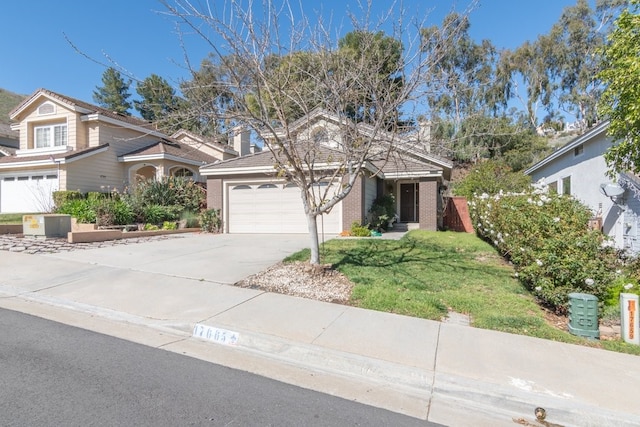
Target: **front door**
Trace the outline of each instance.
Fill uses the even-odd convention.
[[[419,222],[418,213],[418,183],[411,183],[409,184],[400,184],[400,222]]]

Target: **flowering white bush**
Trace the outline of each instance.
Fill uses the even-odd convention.
[[[494,245],[500,253],[512,262],[519,278],[542,303],[561,313],[566,312],[569,292],[583,292],[595,295],[601,301],[607,296],[607,289],[614,279],[617,262],[616,251],[606,244],[606,237],[601,232],[587,228],[591,213],[589,209],[571,197],[548,193],[545,183],[537,183],[532,190],[523,193],[511,194],[499,193],[492,196],[485,194],[474,197],[469,204],[470,212],[478,235]]]

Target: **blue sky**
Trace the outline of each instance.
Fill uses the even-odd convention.
[[[64,34],[87,56],[105,64],[109,64],[109,58],[141,80],[153,73],[160,75],[174,85],[187,76],[184,57],[172,18],[160,12],[166,9],[156,0],[22,0],[3,2],[0,34],[0,88],[27,95],[42,87],[89,102],[96,87],[100,84],[104,67],[74,50],[65,38]],[[557,20],[564,8],[575,4],[576,0],[482,0],[471,15],[471,35],[478,40],[489,39],[499,48],[514,48],[527,40],[534,40],[538,34],[546,33]],[[432,10],[426,21],[429,25],[437,25],[454,6],[461,11],[470,1],[403,0],[408,10]],[[335,19],[344,16],[345,6],[354,0],[317,0],[307,4],[321,5],[324,11],[332,11]],[[201,44],[189,39],[187,49],[190,60],[197,64],[207,53]],[[388,1],[374,0],[374,5],[389,5]],[[133,84],[130,92],[135,95],[135,89]],[[223,0],[209,0],[218,3]]]

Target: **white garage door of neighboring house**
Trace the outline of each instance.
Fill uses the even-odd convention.
[[[252,184],[233,184],[228,187],[228,233],[308,233],[308,228],[299,188],[292,184],[272,183],[256,183]],[[325,233],[338,233],[342,232],[341,221],[341,203],[337,203],[329,214],[318,218],[318,229],[321,233],[323,225]]]
[[[58,178],[57,174],[46,174],[21,175],[10,175],[0,176],[0,213],[21,213],[50,212],[53,208],[53,204],[52,193],[58,189]]]

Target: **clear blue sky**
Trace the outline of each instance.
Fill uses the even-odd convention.
[[[42,87],[92,103],[93,90],[99,85],[105,68],[75,51],[65,39],[63,33],[86,55],[104,63],[108,63],[107,56],[141,80],[153,73],[160,75],[176,86],[180,79],[187,77],[184,58],[172,18],[159,12],[165,9],[157,0],[10,0],[2,2],[0,33],[0,88],[27,95]],[[482,0],[471,16],[471,34],[476,40],[489,39],[499,48],[513,48],[528,40],[534,40],[538,34],[546,33],[557,20],[564,8],[575,4],[576,0]],[[433,10],[427,19],[428,25],[437,25],[455,4],[458,10],[463,10],[470,1],[420,0],[404,0],[404,5],[410,10]],[[333,10],[334,19],[344,16],[345,6],[354,0],[316,0],[308,5],[321,5],[324,11]],[[197,65],[207,54],[202,45],[191,42],[186,48],[190,58]],[[388,1],[374,0],[374,5],[390,5]],[[135,86],[131,85],[131,93],[135,96]],[[209,0],[218,3],[224,0]],[[309,0],[300,0],[306,4]]]

